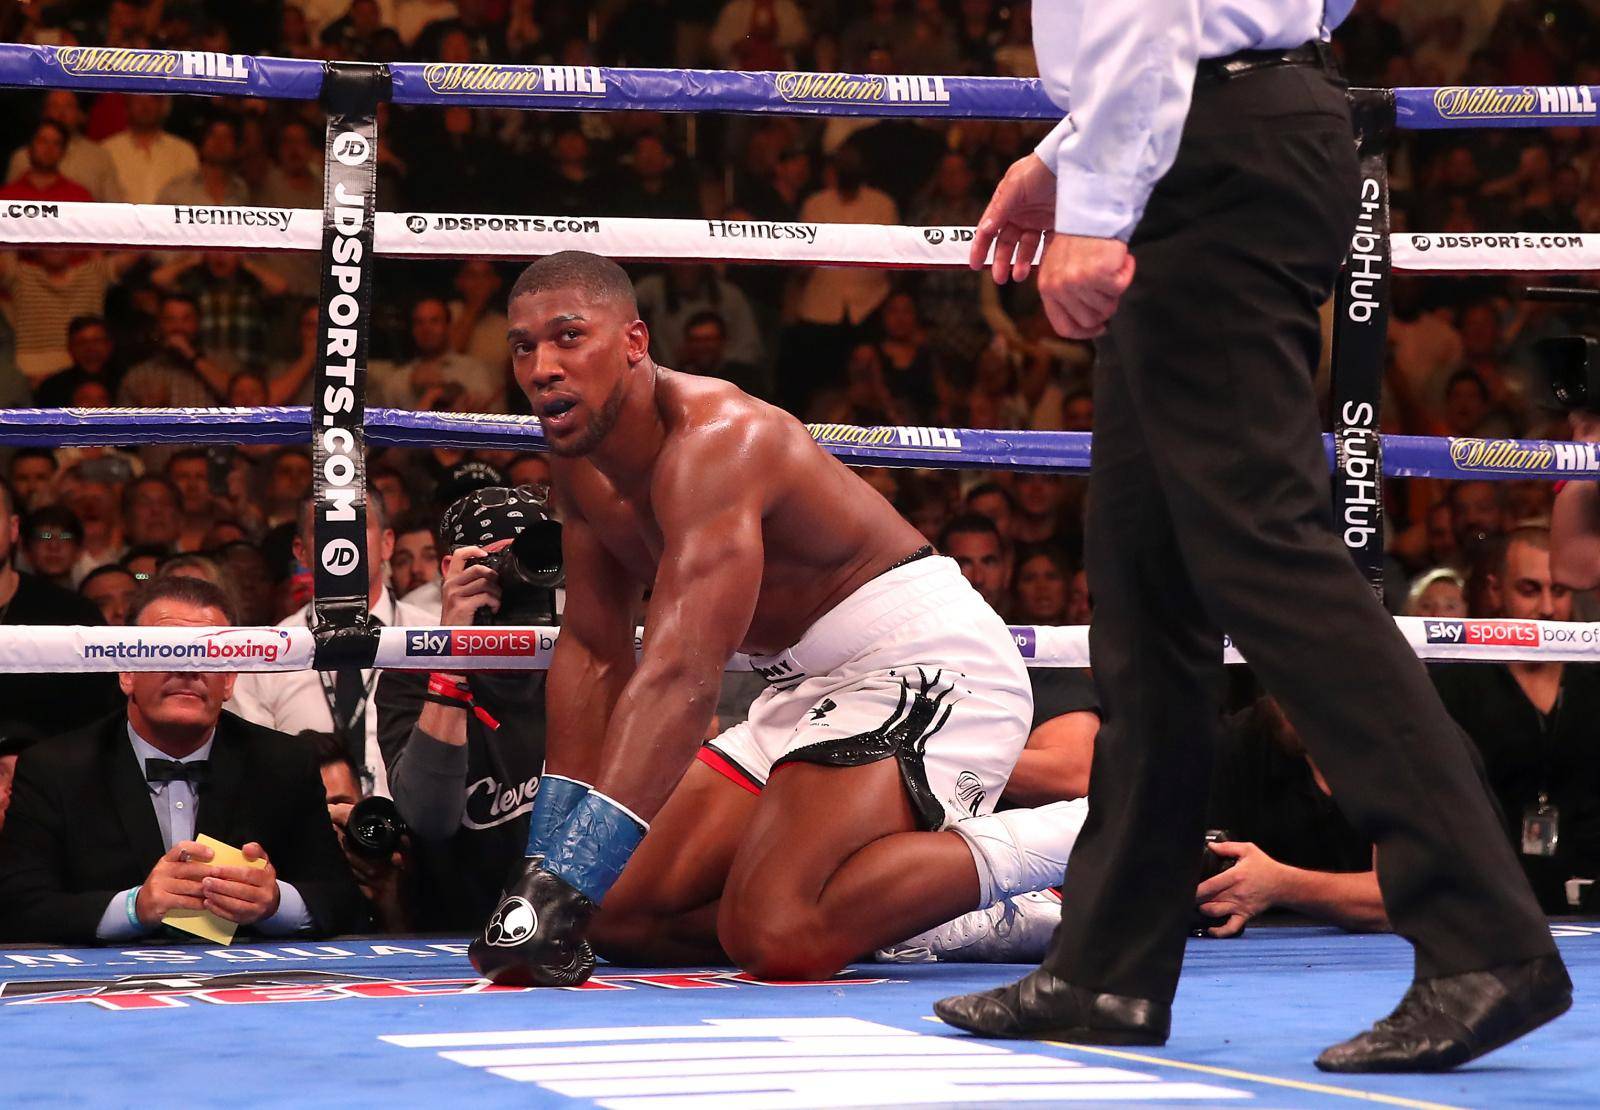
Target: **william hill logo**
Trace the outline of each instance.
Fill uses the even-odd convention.
[[[1475,87],[1443,87],[1435,90],[1433,95],[1434,107],[1441,117],[1451,119],[1525,118],[1529,117],[1578,118],[1596,116],[1597,106],[1590,86],[1540,86],[1508,87],[1479,86]]]
[[[950,97],[943,77],[902,75],[860,76],[832,73],[798,73],[786,72],[775,75],[775,90],[782,99],[789,102],[832,103],[895,103],[916,104],[949,103]]]
[[[1449,446],[1451,460],[1459,469],[1476,471],[1549,472],[1600,474],[1600,452],[1595,444],[1559,441],[1550,442],[1463,438],[1451,438]]]
[[[866,427],[838,424],[808,424],[807,430],[820,445],[858,445],[877,446],[889,444],[894,437],[894,429],[886,427]]]
[[[952,451],[960,451],[963,445],[960,437],[953,429],[928,427],[867,427],[837,424],[807,424],[807,430],[819,444],[824,446],[847,445],[876,447],[885,446],[897,446]]]
[[[66,47],[55,50],[54,58],[64,71],[77,76],[105,76],[162,78],[176,80],[193,79],[243,81],[249,79],[252,60],[249,56],[198,51],[178,51],[88,47]]]
[[[428,88],[435,93],[463,95],[490,93],[524,96],[605,96],[606,85],[599,67],[565,66],[522,66],[437,63],[424,66],[423,77]]]

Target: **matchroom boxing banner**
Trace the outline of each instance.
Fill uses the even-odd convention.
[[[1335,525],[1373,589],[1382,596],[1384,551],[1382,449],[1379,431],[1379,405],[1387,351],[1387,329],[1391,281],[1387,147],[1394,120],[1394,99],[1386,90],[1360,90],[1351,96],[1360,163],[1360,197],[1355,229],[1338,277],[1332,343],[1332,395],[1334,411],[1335,470],[1333,482]]]
[[[381,67],[350,63],[329,63],[323,104],[329,113],[325,149],[325,194],[318,360],[312,409],[314,528],[312,560],[314,579],[314,625],[319,631],[366,630],[368,623],[368,560],[366,532],[364,397],[370,321],[377,157],[376,107],[382,88]]]

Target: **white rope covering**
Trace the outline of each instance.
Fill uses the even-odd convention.
[[[1600,623],[1496,619],[1449,619],[1395,617],[1396,625],[1419,657],[1426,661],[1529,662],[1592,662],[1600,658]],[[381,632],[376,665],[396,669],[542,669],[548,666],[558,628],[385,628]],[[1080,668],[1090,666],[1088,626],[1011,626],[1012,635],[1029,668]],[[1233,665],[1246,662],[1229,641],[1224,642],[1225,661]],[[736,654],[728,670],[750,670],[748,658]]]
[[[1514,232],[1510,233],[1427,233],[1395,234],[1390,237],[1394,269],[1415,272],[1579,272],[1600,270],[1600,234]]]
[[[375,219],[375,248],[379,254],[422,258],[535,257],[567,249],[582,249],[621,259],[722,261],[922,268],[958,268],[966,266],[973,228],[746,221],[380,212]],[[16,246],[73,246],[177,250],[319,251],[323,213],[315,210],[191,205],[0,202],[0,244]],[[1429,234],[1392,235],[1394,268],[1417,272],[1575,272],[1600,270],[1600,235],[1523,233]]]
[[[10,626],[0,644],[0,672],[229,671],[287,671],[307,669],[314,665],[313,635],[304,628],[254,627],[142,627]],[[1397,626],[1420,658],[1430,661],[1593,662],[1600,658],[1600,623],[1396,617]],[[552,627],[471,627],[385,627],[380,630],[376,666],[404,670],[546,670],[559,629]],[[1012,626],[1013,638],[1029,667],[1089,667],[1088,626]],[[749,658],[735,654],[727,670],[750,670]],[[1231,644],[1224,644],[1227,663],[1245,661]],[[642,630],[636,637],[636,651],[642,648]]]
[[[313,661],[314,639],[306,628],[252,627],[145,627],[35,626],[8,626],[0,643],[0,672],[21,673],[149,671],[287,671],[308,669]]]
[[[572,216],[525,216],[379,212],[375,224],[375,248],[379,254],[418,257],[534,257],[568,249],[583,249],[617,258],[707,260],[911,267],[964,267],[973,233],[971,228]],[[0,202],[0,244],[190,250],[317,251],[321,249],[322,213],[314,210],[200,205]]]

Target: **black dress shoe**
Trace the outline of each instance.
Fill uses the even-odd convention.
[[[1074,986],[1040,967],[1014,984],[988,991],[952,997],[934,1003],[935,1013],[946,1023],[979,1036],[1121,1045],[1163,1045],[1170,1030],[1170,1005],[1149,1000],[1090,991]]]
[[[1319,1069],[1332,1072],[1431,1072],[1451,1069],[1495,1050],[1561,1015],[1571,1006],[1571,982],[1559,956],[1552,955],[1488,970],[1414,981],[1394,1012],[1364,1033],[1324,1051],[1315,1062]]]
[[[469,959],[479,974],[498,985],[523,987],[544,986],[575,987],[590,978],[596,960],[584,934],[597,907],[560,877],[544,868],[541,855],[525,859],[521,874],[509,885],[479,938],[469,948]]]

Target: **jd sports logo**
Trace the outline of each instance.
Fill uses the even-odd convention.
[[[415,234],[421,234],[427,229],[427,222],[426,218],[420,215],[411,215],[406,217],[406,225],[409,231]]]
[[[828,713],[837,708],[837,704],[830,698],[824,700],[821,704],[810,709],[811,721],[821,721]]]
[[[367,161],[370,149],[370,145],[365,137],[354,131],[346,131],[335,139],[333,150],[334,157],[342,164],[349,167],[360,166]]]
[[[923,233],[926,240],[932,245],[939,245],[944,241],[945,237],[944,232],[938,228],[926,228]]]
[[[538,927],[537,913],[532,905],[524,898],[512,896],[502,902],[486,925],[485,938],[491,946],[513,947],[530,937]]]
[[[352,572],[359,561],[359,551],[352,541],[341,538],[332,540],[323,547],[321,554],[321,564],[331,574],[342,576]]]

